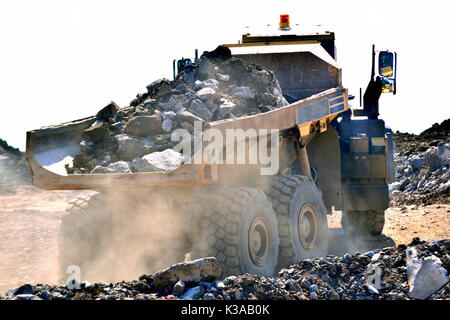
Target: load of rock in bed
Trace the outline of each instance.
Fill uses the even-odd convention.
[[[212,257],[177,264],[151,275],[143,275],[138,280],[116,283],[90,283],[86,281],[79,284],[72,282],[65,286],[54,286],[39,284],[34,286],[27,284],[8,291],[3,299],[20,300],[49,300],[53,299],[84,300],[152,300],[157,299],[252,300],[284,299],[295,300],[369,300],[450,299],[449,273],[450,269],[450,239],[435,241],[425,241],[415,238],[408,246],[402,245],[351,255],[347,253],[343,257],[329,256],[318,259],[307,259],[280,271],[277,276],[272,278],[248,274],[235,276],[221,277],[221,269],[216,259]]]
[[[119,108],[113,101],[97,113],[96,121],[82,133],[83,139],[80,144],[81,152],[74,157],[72,167],[66,166],[67,173],[128,173],[133,172],[170,171],[189,161],[190,155],[184,155],[172,149],[177,142],[171,140],[171,133],[177,129],[186,129],[191,135],[191,142],[200,137],[194,136],[194,122],[200,124],[200,130],[209,122],[220,120],[237,118],[265,112],[288,105],[283,95],[279,84],[272,71],[266,70],[259,66],[231,56],[227,48],[220,47],[211,52],[205,52],[195,64],[189,66],[172,81],[160,79],[147,86],[147,93],[139,94],[127,107]]]
[[[416,204],[449,203],[450,199],[450,119],[448,119],[439,124],[435,124],[430,128],[418,135],[398,132],[394,134],[394,160],[396,169],[395,176],[396,181],[389,185],[390,194],[393,205],[410,204]]]
[[[7,142],[1,139],[0,140],[0,193],[8,193],[13,192],[15,188],[21,185],[25,184],[29,184],[31,179],[30,171],[23,154],[19,149],[9,146]]]

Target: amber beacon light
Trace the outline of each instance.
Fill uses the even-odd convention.
[[[289,15],[280,15],[280,24],[279,22],[280,29],[285,29],[290,28],[289,19]]]

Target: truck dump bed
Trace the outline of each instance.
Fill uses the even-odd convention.
[[[55,190],[69,190],[82,189],[103,190],[113,188],[142,188],[180,186],[193,186],[217,182],[217,167],[200,164],[186,164],[170,172],[151,172],[129,173],[99,174],[79,174],[67,175],[65,168],[65,164],[70,164],[74,156],[80,152],[81,132],[95,123],[95,117],[87,118],[27,132],[26,158],[31,168],[33,185],[44,189]],[[348,110],[348,91],[342,87],[337,87],[303,99],[284,107],[264,113],[240,118],[217,121],[209,123],[208,127],[217,129],[225,133],[225,129],[275,129],[284,130],[298,126],[301,136],[309,136],[311,128],[323,128],[340,113]]]

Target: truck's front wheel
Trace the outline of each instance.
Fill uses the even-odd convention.
[[[317,187],[311,180],[306,177],[297,175],[285,175],[276,177],[271,186],[269,195],[272,201],[273,206],[277,213],[278,227],[280,238],[279,268],[287,267],[292,264],[296,264],[301,260],[309,258],[325,256],[328,250],[328,224],[327,226],[326,208],[323,202],[321,193]]]
[[[207,199],[202,216],[200,229],[191,254],[195,258],[210,256],[216,257],[221,266],[223,276],[246,273],[270,276],[274,276],[278,255],[278,233],[276,216],[270,202],[262,191],[252,188],[238,187],[240,188],[232,188],[211,196],[204,195]]]

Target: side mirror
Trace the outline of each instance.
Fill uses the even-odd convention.
[[[386,93],[395,92],[395,81],[392,79],[386,78],[384,78],[380,81],[382,81],[382,93]]]
[[[396,92],[396,77],[397,59],[397,55],[395,52],[383,51],[378,52],[378,73],[381,78],[382,84],[382,93],[388,93],[392,92],[395,96]]]
[[[379,74],[384,77],[391,77],[393,76],[394,64],[394,54],[391,52],[385,51],[381,51],[379,54]]]

